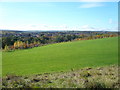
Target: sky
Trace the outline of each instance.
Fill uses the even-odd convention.
[[[15,30],[62,30],[69,30],[90,31],[117,31],[118,29],[118,2],[0,2],[0,29]]]

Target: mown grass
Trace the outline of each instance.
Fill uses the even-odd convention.
[[[120,81],[117,80],[119,80],[118,71],[118,66],[116,65],[112,65],[110,66],[106,66],[102,67],[92,68],[90,67],[78,70],[75,70],[67,72],[52,73],[40,74],[35,75],[31,76],[17,76],[10,74],[12,75],[7,75],[7,76],[3,78],[3,88],[119,88],[120,86]]]
[[[118,38],[116,37],[112,37],[114,38],[108,38],[92,40],[78,41],[68,42],[56,44],[46,45],[47,46],[38,47],[30,49],[22,50],[17,50],[13,52],[4,52],[3,51],[2,56],[3,76],[4,76],[8,74],[23,75],[28,75],[44,73],[56,72],[73,70],[74,69],[78,69],[86,67],[95,67],[109,65],[118,63]]]

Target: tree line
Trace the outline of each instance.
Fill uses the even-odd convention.
[[[117,36],[117,34],[93,34],[95,33],[87,34],[77,34],[79,35],[73,34],[69,34],[65,33],[67,34],[62,34],[58,35],[60,34],[54,35],[54,34],[50,36],[46,34],[44,34],[38,37],[20,37],[16,36],[2,37],[2,49],[5,51],[10,51],[18,49],[26,49],[35,47],[42,46],[48,44],[54,43],[65,42],[75,40],[83,40],[96,39],[100,38],[113,37]]]

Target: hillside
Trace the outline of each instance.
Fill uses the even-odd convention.
[[[23,75],[27,75],[43,73],[56,72],[63,71],[67,71],[73,69],[77,69],[85,67],[95,67],[108,65],[113,64],[117,64],[118,60],[118,41],[117,43],[118,38],[116,37],[112,38],[108,38],[92,40],[78,41],[61,43],[48,45],[40,47],[33,48],[31,49],[21,50],[17,50],[13,52],[4,52],[2,53],[3,67],[3,75],[10,74]]]
[[[115,88],[115,90],[119,88],[120,84],[119,80],[118,71],[119,67],[116,65],[111,65],[109,66],[100,67],[94,68],[85,68],[77,70],[66,72],[53,73],[39,74],[34,75],[30,76],[21,76],[11,75],[13,74],[8,75],[2,79],[2,85],[3,90],[5,88],[96,88],[94,89],[101,88]]]

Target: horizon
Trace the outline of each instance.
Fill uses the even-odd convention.
[[[35,30],[36,31],[52,31],[68,31],[66,30],[73,31],[118,31],[118,2],[0,2],[0,12],[2,12],[0,15],[0,21],[1,19],[0,26],[1,24],[0,29],[7,30],[14,30],[31,31]]]
[[[15,31],[16,33],[16,31],[20,32],[18,31],[23,32],[119,32],[119,30],[115,31],[116,30],[109,30],[111,31],[104,30],[99,31],[97,30],[91,31],[89,30],[87,31],[83,30],[85,31],[81,30],[82,31],[78,30],[14,30],[10,29],[12,30],[8,29],[10,30],[5,29],[7,30],[3,29],[5,30],[0,29],[0,31]]]

